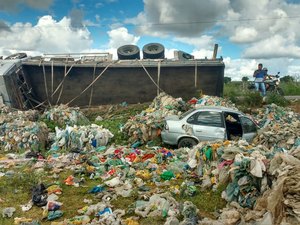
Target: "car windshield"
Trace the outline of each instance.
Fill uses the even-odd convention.
[[[179,119],[182,119],[197,109],[191,109],[189,110],[181,115],[180,115]]]

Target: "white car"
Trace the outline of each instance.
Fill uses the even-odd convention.
[[[245,139],[246,141],[251,142],[257,133],[258,128],[254,121],[241,112],[239,111],[224,107],[212,107],[204,106],[197,109],[193,109],[181,115],[180,117],[176,116],[170,116],[165,119],[164,127],[161,133],[162,141],[167,144],[172,145],[176,145],[179,147],[191,147],[201,141],[226,140],[231,140],[239,138]]]

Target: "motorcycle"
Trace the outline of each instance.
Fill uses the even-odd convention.
[[[279,77],[280,72],[279,72],[275,75],[267,75],[264,81],[266,89],[266,92],[280,94],[278,95],[284,96],[284,94],[283,90],[279,87],[280,81],[280,75]],[[251,89],[249,90],[255,89],[255,82],[253,81],[249,83],[248,89]]]

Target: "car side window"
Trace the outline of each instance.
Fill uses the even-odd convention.
[[[189,117],[187,120],[188,123],[198,125],[206,126],[219,127],[223,127],[222,116],[221,118],[221,113],[217,112],[209,111],[205,111],[201,112],[198,112]]]
[[[241,120],[242,125],[243,129],[244,134],[245,133],[249,133],[256,132],[257,130],[256,126],[252,120],[246,117],[242,117],[240,118]]]

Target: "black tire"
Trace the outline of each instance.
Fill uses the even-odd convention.
[[[165,58],[164,51],[164,46],[158,43],[148,43],[150,44],[146,44],[143,48],[143,58],[146,59],[163,59]]]
[[[140,50],[138,46],[134,45],[126,45],[119,47],[117,50],[118,58],[119,60],[134,59],[140,59]]]
[[[25,53],[18,53],[10,55],[9,56],[5,58],[5,60],[18,59],[26,58],[27,56],[27,54]]]
[[[187,138],[187,137],[185,138],[181,138],[178,143],[178,148],[186,147],[190,148],[197,144],[197,141],[196,140],[192,138]]]

